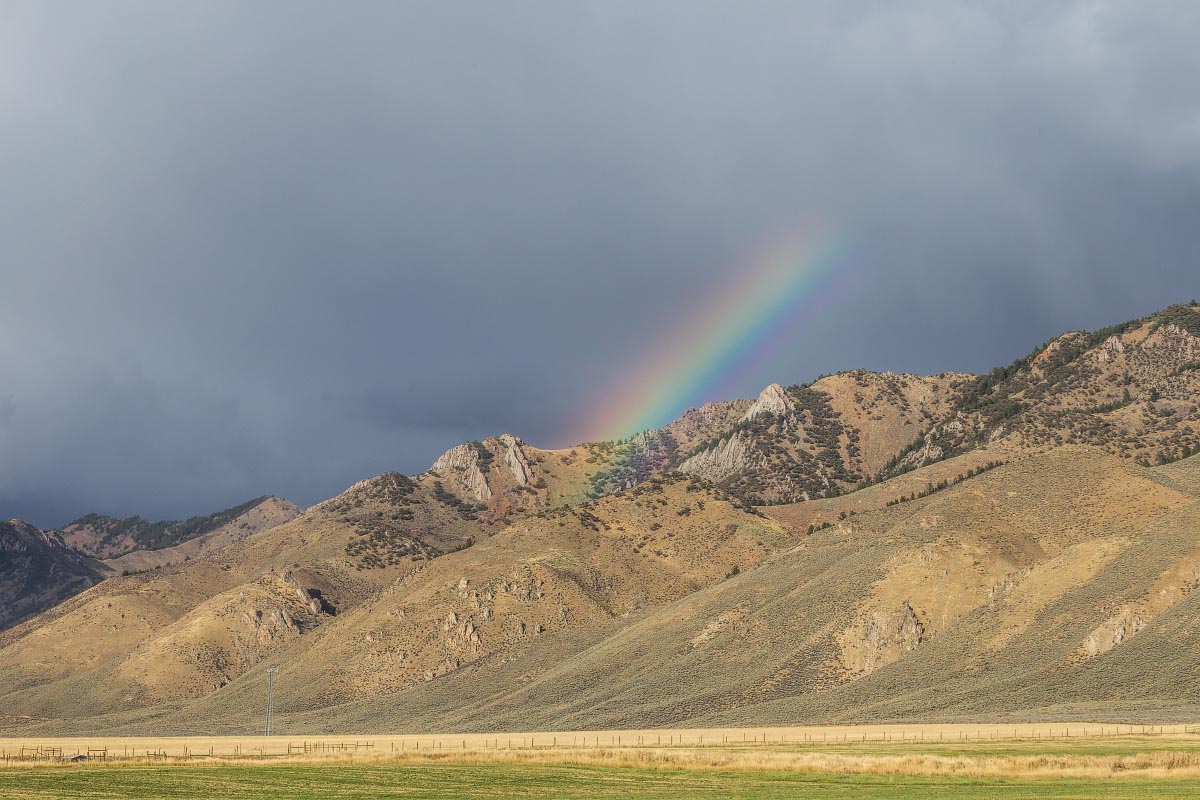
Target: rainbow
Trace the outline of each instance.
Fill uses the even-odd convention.
[[[790,328],[787,324],[802,302],[839,261],[843,239],[826,226],[789,233],[762,250],[759,256],[734,272],[732,283],[711,295],[707,302],[683,317],[686,322],[680,325],[632,369],[623,372],[580,431],[582,438],[573,441],[599,441],[616,440],[663,425],[714,390],[723,387],[782,343],[782,336],[772,342],[772,335]]]

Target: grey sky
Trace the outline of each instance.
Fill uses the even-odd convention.
[[[772,357],[739,376],[738,394],[852,366],[925,372],[990,369],[1063,329],[1103,326],[1200,293],[1200,3],[575,2],[77,3],[0,2],[0,515],[54,526],[87,511],[172,517],[206,512],[267,492],[310,504],[381,470],[419,471],[457,441],[508,431],[541,445],[563,445],[645,345],[675,324],[774,231],[821,215],[843,230],[850,247],[832,288],[812,299]]]

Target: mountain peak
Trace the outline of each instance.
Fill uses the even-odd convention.
[[[745,420],[751,420],[763,413],[782,414],[789,410],[791,404],[783,387],[777,383],[771,383],[762,390],[755,401],[747,411],[743,418]]]

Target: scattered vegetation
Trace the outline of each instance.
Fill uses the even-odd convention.
[[[479,513],[487,509],[487,505],[483,503],[474,503],[463,500],[456,495],[446,490],[441,481],[434,481],[432,487],[432,496],[438,502],[453,509],[465,520],[477,520]]]
[[[997,467],[1002,466],[1005,462],[998,460],[993,460],[979,467],[970,469],[965,473],[961,473],[951,480],[944,479],[936,483],[927,483],[925,489],[887,502],[888,507],[897,505],[926,497],[975,477]]]
[[[1196,336],[1200,336],[1200,311],[1186,305],[1172,305],[1155,315],[1153,326],[1155,330],[1163,325],[1172,324]]]
[[[70,523],[67,527],[77,526],[94,528],[100,535],[98,543],[88,549],[93,552],[103,552],[109,557],[116,556],[139,549],[156,550],[174,546],[201,536],[227,524],[268,499],[264,496],[210,515],[196,516],[180,521],[151,521],[139,516],[120,519],[94,514],[88,514]],[[127,537],[132,541],[132,545],[122,546],[118,543]]]

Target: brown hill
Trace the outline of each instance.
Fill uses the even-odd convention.
[[[758,504],[830,497],[915,468],[984,447],[996,454],[1029,454],[1065,444],[1088,444],[1144,465],[1168,463],[1200,451],[1200,306],[1173,306],[1148,317],[1093,332],[1071,332],[1050,341],[1008,366],[979,377],[949,374],[929,377],[853,372],[826,377],[806,386],[769,386],[741,421],[694,447],[684,460],[668,465],[705,478]]]
[[[1196,586],[1200,578],[1200,459],[1185,457],[1196,450],[1200,309],[1177,307],[1095,334],[1067,334],[987,377],[842,373],[799,387],[769,386],[757,400],[710,404],[663,428],[624,440],[545,451],[507,435],[456,446],[418,477],[382,474],[273,527],[241,532],[214,529],[152,557],[147,572],[111,578],[0,634],[0,698],[30,731],[215,732],[256,728],[268,664],[278,665],[281,731],[472,730],[1053,716],[1196,718]]]
[[[299,507],[287,500],[276,497],[266,497],[257,501],[226,522],[175,545],[158,549],[135,549],[115,558],[106,559],[105,564],[117,573],[141,572],[186,561],[205,553],[218,550],[236,543],[260,532],[292,520],[303,512]]]
[[[58,533],[42,531],[20,520],[0,521],[0,630],[48,608],[102,580],[110,572],[102,563],[78,553],[67,545]]]
[[[88,514],[64,526],[59,532],[68,545],[88,555],[98,558],[113,559],[137,551],[162,551],[207,535],[225,533],[225,539],[239,532],[250,533],[282,523],[298,515],[301,510],[288,501],[275,497],[260,497],[210,515],[197,516],[181,521],[151,521],[139,516],[121,519],[94,514]]]
[[[394,694],[365,691],[358,700],[313,712],[304,680],[294,675],[286,725],[295,730],[545,729],[959,718],[1196,718],[1197,606],[1191,591],[1200,581],[1200,498],[1173,487],[1174,478],[1086,449],[1067,447],[1002,467],[934,495],[850,520],[785,548],[728,580],[715,582],[674,602],[599,626],[536,639],[519,658],[475,661]],[[224,706],[215,695],[200,707],[210,725]],[[262,693],[261,676],[248,676],[244,699]]]
[[[925,377],[856,371],[823,378],[810,385],[788,387],[770,384],[736,424],[714,438],[698,443],[677,466],[680,471],[702,477],[756,503],[801,500],[832,496],[881,472],[891,458],[918,440],[923,429],[949,414],[954,397],[951,389],[963,378],[952,375]]]

